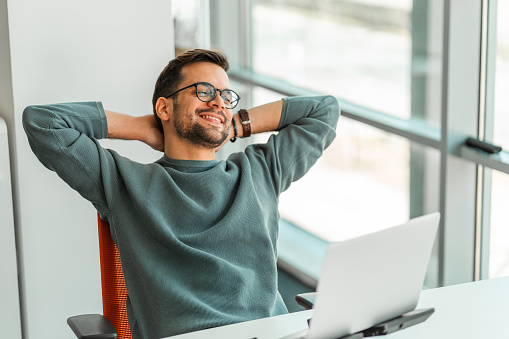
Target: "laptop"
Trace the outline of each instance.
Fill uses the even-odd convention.
[[[440,213],[434,213],[412,219],[406,223],[354,238],[329,244],[322,269],[322,273],[318,283],[313,314],[307,333],[294,333],[283,338],[338,338],[364,330],[415,309],[421,292],[440,219]]]

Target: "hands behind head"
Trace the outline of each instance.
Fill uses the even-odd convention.
[[[144,133],[143,134],[144,136],[142,141],[154,149],[158,151],[164,152],[165,147],[164,142],[164,136],[159,127],[153,114],[143,116],[138,118],[142,120]]]

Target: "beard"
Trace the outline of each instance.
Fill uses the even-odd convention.
[[[208,129],[197,122],[190,119],[181,108],[176,99],[174,99],[173,104],[174,120],[174,124],[177,134],[183,139],[194,145],[213,149],[219,147],[225,141],[229,134],[229,130],[225,129],[222,131]],[[211,109],[200,110],[196,109],[194,114],[198,117],[198,114],[204,112],[216,112]]]

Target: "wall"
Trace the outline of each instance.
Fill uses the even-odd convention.
[[[13,213],[10,168],[9,153],[7,137],[7,129],[4,120],[0,117],[0,270],[1,274],[0,283],[0,328],[2,328],[2,334],[11,339],[21,339],[21,332],[18,281]]]
[[[13,182],[14,210],[17,239],[23,333],[24,338],[70,338],[73,334],[66,324],[66,317],[86,313],[102,313],[101,304],[96,220],[93,207],[70,189],[53,173],[44,168],[31,152],[21,125],[21,114],[26,105],[59,102],[101,100],[107,109],[135,115],[151,114],[151,97],[155,80],[162,69],[173,56],[173,27],[169,1],[146,1],[93,0],[84,2],[60,0],[0,0],[0,17],[2,32],[0,36],[0,69],[4,75],[0,81],[0,92],[3,96],[0,105],[0,113],[7,123],[11,136],[10,144]],[[116,142],[106,141],[105,145],[143,162],[151,162],[161,155],[136,142]]]

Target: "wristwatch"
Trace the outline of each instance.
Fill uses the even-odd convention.
[[[250,126],[251,121],[247,110],[243,109],[240,109],[238,113],[241,121],[243,132],[243,138],[246,138],[250,136],[251,134],[251,124]]]

